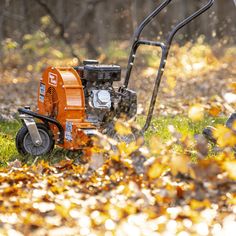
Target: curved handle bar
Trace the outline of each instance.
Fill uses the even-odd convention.
[[[153,12],[144,19],[137,29],[134,34],[134,39],[135,41],[139,39],[142,32],[147,25],[162,11],[166,6],[170,4],[172,0],[165,0],[161,5],[156,8]]]
[[[157,7],[153,12],[144,19],[137,29],[134,34],[134,39],[128,62],[127,70],[125,78],[124,87],[128,87],[128,85],[132,69],[136,51],[137,49],[135,50],[137,44],[144,29],[160,12],[172,2],[172,0],[165,0],[162,4]],[[214,1],[215,0],[209,0],[207,4],[197,11],[181,22],[176,26],[174,28],[171,32],[167,39],[165,43],[165,45],[169,48],[176,33],[182,28],[207,10],[213,5]]]
[[[209,0],[208,3],[201,8],[197,11],[185,19],[176,26],[171,32],[167,40],[166,44],[169,45],[170,45],[175,35],[179,30],[192,21],[206,11],[213,5],[214,1],[215,0]]]
[[[162,54],[159,68],[158,69],[158,74],[156,78],[153,91],[149,109],[147,117],[146,122],[142,130],[144,132],[147,130],[151,122],[152,117],[154,109],[159,88],[160,84],[164,71],[166,63],[167,58],[169,53],[170,46],[175,35],[179,30],[199,16],[210,8],[213,4],[215,0],[208,0],[207,4],[202,7],[191,15],[182,21],[177,25],[174,28],[168,36],[165,42],[166,43],[147,41],[149,40],[140,40],[141,33],[148,24],[168,5],[170,4],[172,0],[165,0],[162,4],[155,9],[149,16],[147,16],[137,29],[134,35],[134,39],[131,50],[128,62],[127,70],[124,83],[124,88],[128,88],[129,81],[133,66],[137,50],[140,45],[148,45],[160,47],[162,50]]]
[[[144,29],[160,12],[173,1],[171,0],[166,0],[159,6],[148,16],[144,19],[137,29],[134,34],[134,37],[135,41],[139,39],[141,34]],[[209,2],[204,6],[196,12],[178,24],[172,31],[169,36],[168,42],[169,40],[170,44],[176,32],[178,31],[187,24],[200,15],[212,6],[214,2],[214,0],[209,0]]]

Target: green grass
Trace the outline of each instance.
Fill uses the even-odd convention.
[[[145,135],[145,139],[148,141],[150,137],[154,135],[160,137],[163,141],[167,141],[171,138],[171,134],[168,128],[169,125],[173,125],[175,127],[176,131],[184,135],[188,135],[193,136],[196,134],[200,134],[204,128],[208,125],[223,124],[225,123],[226,118],[215,118],[207,117],[202,121],[194,123],[186,117],[182,116],[166,117],[161,116],[159,117],[154,117],[151,125]],[[0,166],[3,166],[7,164],[7,162],[17,159],[23,160],[21,156],[17,152],[15,145],[15,137],[17,132],[21,126],[21,124],[18,120],[13,122],[0,122]],[[72,153],[68,153],[57,148],[51,155],[52,156],[45,158],[53,163],[58,161],[62,159],[63,157],[67,156],[71,157]],[[137,122],[144,125],[145,120],[143,117],[139,117]],[[28,159],[30,163],[34,161],[33,159]],[[76,154],[73,154],[75,156],[80,156]]]
[[[18,122],[0,122],[0,165],[3,165],[12,160],[13,160],[20,157],[19,156],[16,150],[15,145],[15,137],[18,129],[20,128],[21,124]]]
[[[170,117],[172,116],[166,117],[161,116],[159,117],[154,117],[150,126],[145,135],[146,140],[148,140],[151,136],[155,135],[162,139],[163,141],[167,141],[171,138],[171,134],[168,127],[171,125],[174,126],[175,130],[183,135],[188,135],[192,137],[196,134],[201,134],[204,128],[209,125],[213,126],[217,124],[224,124],[227,118],[223,117],[214,118],[210,117],[205,117],[205,119],[201,121],[197,122],[193,122],[188,118],[184,116],[176,116]],[[145,121],[145,117],[144,119],[143,117],[138,119],[138,123],[142,125]]]

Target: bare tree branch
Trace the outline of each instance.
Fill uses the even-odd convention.
[[[6,1],[2,1],[0,4],[0,60],[1,58],[0,62],[1,68],[5,68],[1,65],[3,65],[3,61],[2,59],[4,55],[3,54],[2,45],[1,43],[4,38],[4,32],[3,28],[5,13],[6,9],[7,11],[8,5]]]
[[[59,31],[59,35],[61,38],[63,40],[70,50],[71,55],[76,58],[79,62],[80,64],[81,62],[81,61],[79,57],[76,53],[69,38],[65,35],[65,30],[64,26],[58,19],[54,13],[46,3],[42,0],[35,0],[44,10],[51,18],[56,26],[58,27]]]

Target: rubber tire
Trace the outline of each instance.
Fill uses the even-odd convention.
[[[28,130],[26,126],[23,126],[18,132],[16,136],[15,143],[16,143],[16,147],[20,155],[25,156],[29,155],[32,156],[34,156],[33,155],[27,152],[25,148],[23,143],[24,141],[25,136],[28,134]],[[55,143],[55,141],[51,132],[45,125],[41,123],[37,123],[36,125],[39,130],[41,129],[42,130],[46,132],[49,138],[50,142],[49,146],[47,150],[43,155],[47,155],[51,153],[53,151]]]

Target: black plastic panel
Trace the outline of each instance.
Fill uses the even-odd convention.
[[[84,68],[84,72],[83,79],[90,81],[120,81],[121,79],[121,67],[116,65],[85,65]]]

